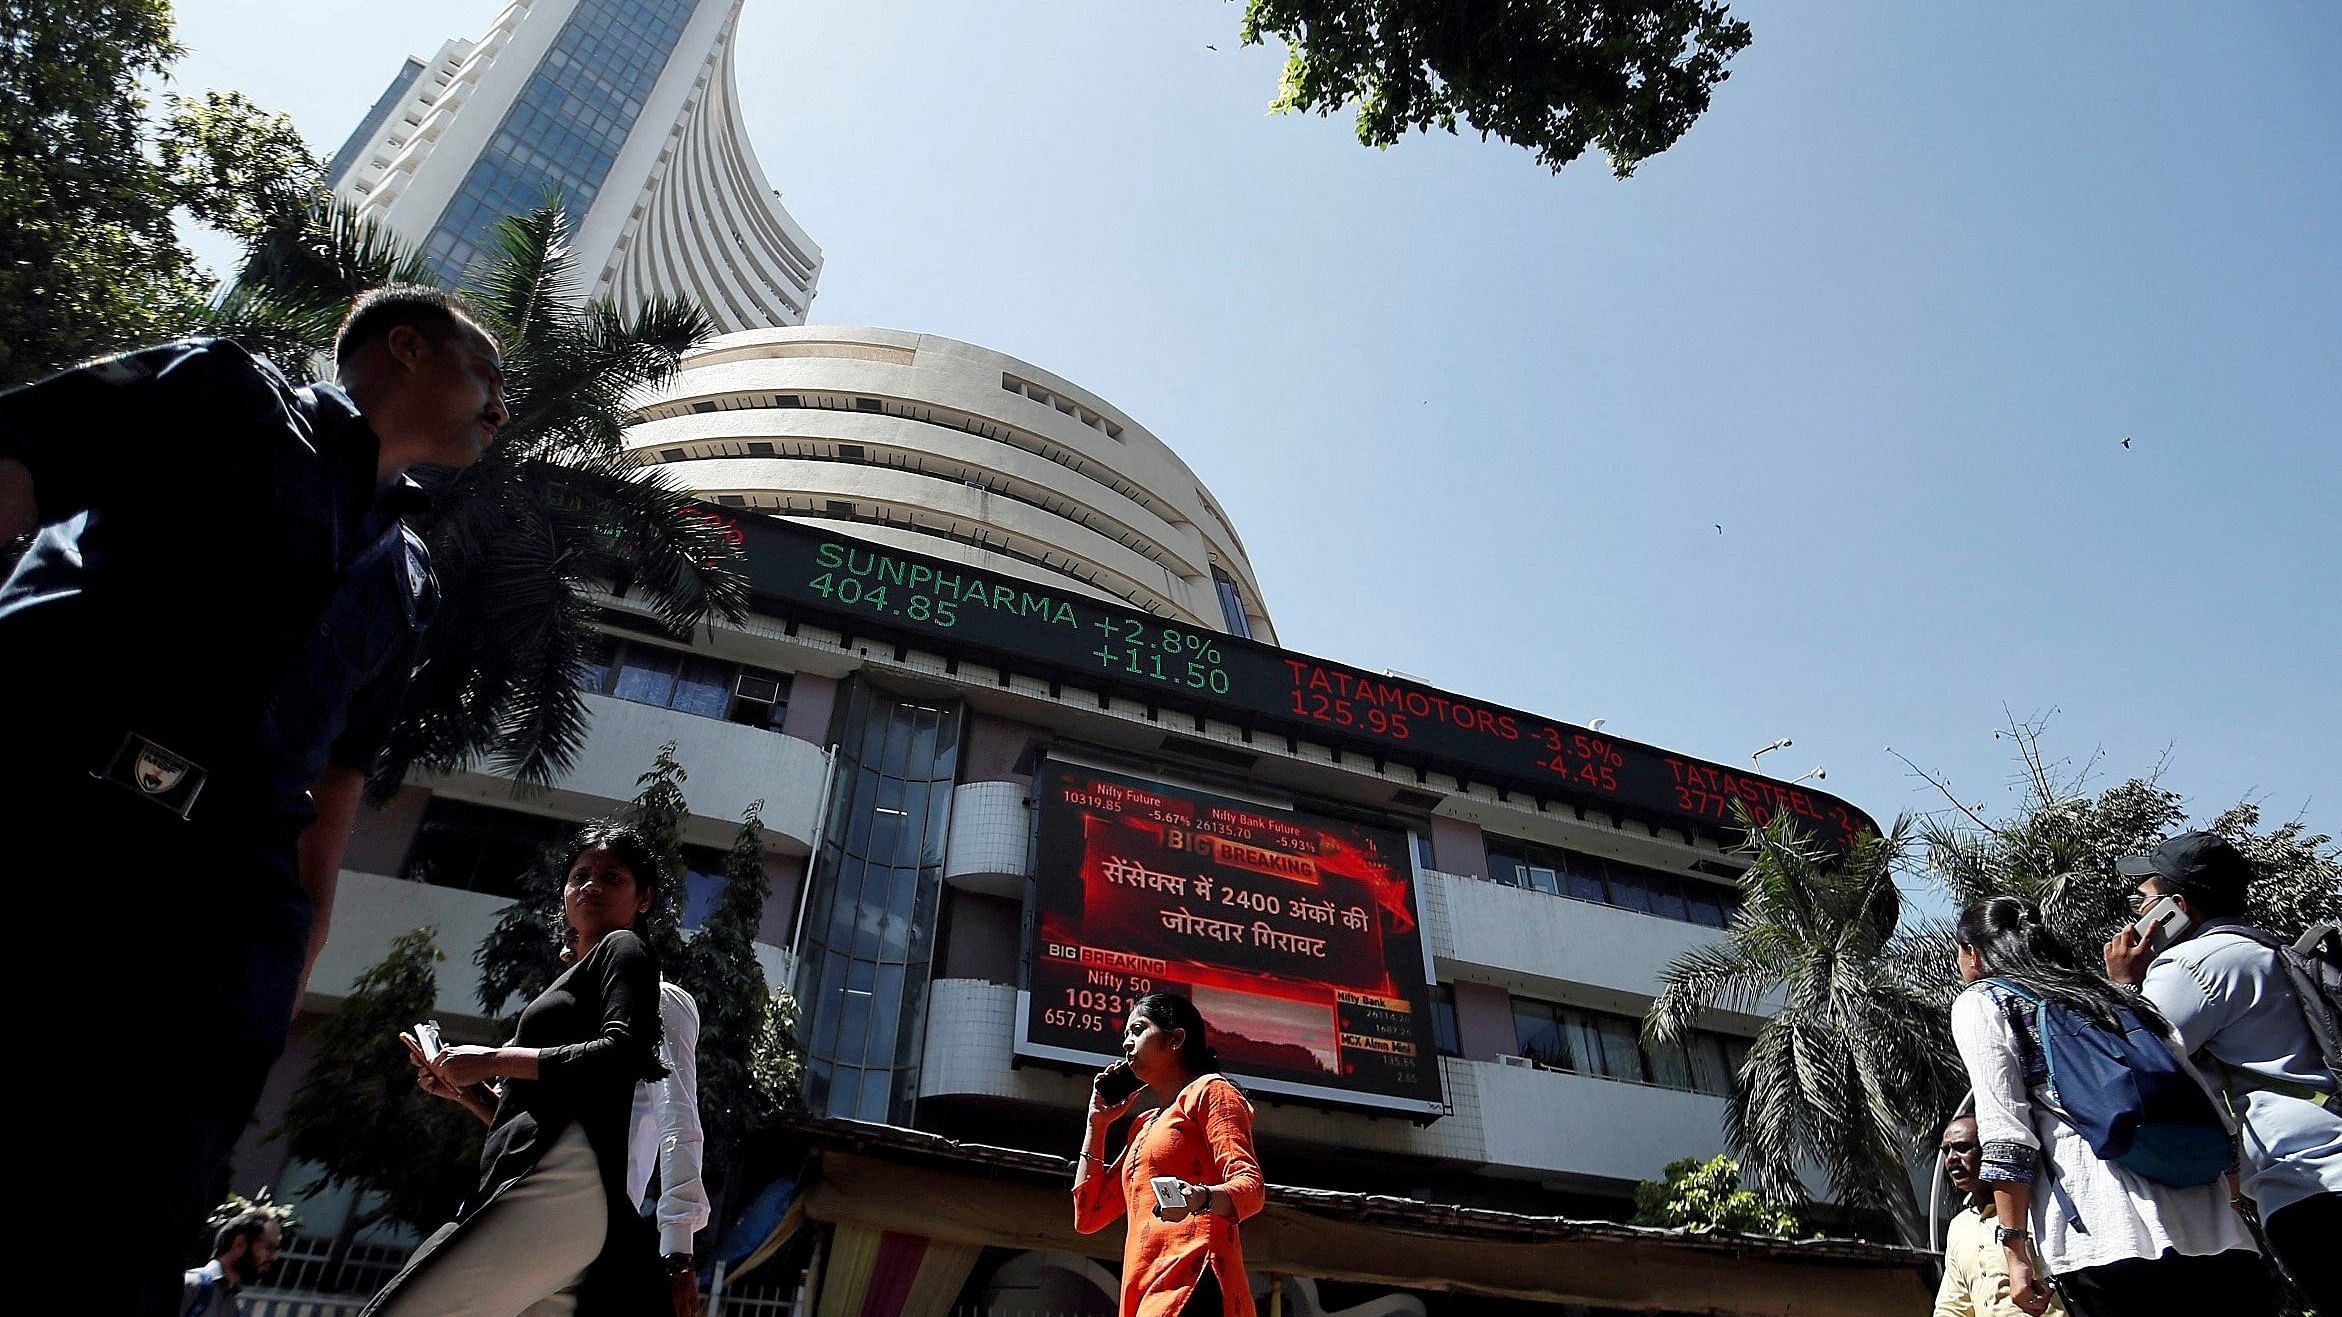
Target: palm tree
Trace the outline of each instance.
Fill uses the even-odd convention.
[[[714,523],[692,514],[688,495],[628,460],[622,443],[632,400],[672,379],[681,356],[715,332],[704,311],[680,299],[654,298],[632,312],[582,300],[576,289],[566,212],[556,197],[497,225],[487,257],[468,273],[462,288],[502,343],[510,423],[477,465],[428,479],[435,501],[415,522],[429,544],[443,596],[397,728],[371,786],[379,798],[416,766],[446,772],[483,761],[528,783],[548,783],[575,761],[589,722],[576,675],[592,644],[595,588],[620,590],[650,607],[667,627],[682,635],[713,615],[735,620],[745,613],[746,589],[734,548]],[[429,265],[341,205],[320,205],[296,225],[279,225],[252,241],[238,285],[216,308],[223,326],[296,370],[327,347],[335,320],[353,294],[390,282],[432,282]]]
[[[1689,951],[1660,972],[1662,991],[1645,1018],[1645,1035],[1662,1043],[1685,1037],[1710,1009],[1753,1014],[1775,1004],[1741,1066],[1725,1116],[1725,1138],[1766,1196],[1787,1203],[1806,1197],[1801,1168],[1818,1170],[1833,1197],[1851,1209],[1885,1211],[1909,1244],[1928,1246],[1911,1179],[1913,1160],[1936,1121],[1950,1111],[1966,1087],[1941,1005],[1905,976],[1909,940],[1897,937],[1904,904],[1894,876],[1910,830],[1902,820],[1886,838],[1867,832],[1842,856],[1817,844],[1784,814],[1760,827],[1744,815],[1751,863],[1741,879],[1745,902],[1719,943]]]

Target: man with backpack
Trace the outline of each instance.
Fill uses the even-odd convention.
[[[2329,923],[2292,945],[2242,921],[2251,865],[2232,844],[2213,834],[2192,831],[2117,863],[2119,873],[2138,880],[2135,904],[2149,933],[2127,924],[2103,950],[2107,973],[2115,982],[2138,988],[2169,1021],[2190,1053],[2210,1060],[2206,1075],[2222,1085],[2240,1122],[2242,1192],[2255,1202],[2271,1251],[2314,1308],[2342,1314],[2342,1077],[2342,1028],[2337,1028],[2335,995],[2342,982],[2342,939]]]

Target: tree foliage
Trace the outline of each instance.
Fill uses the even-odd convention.
[[[754,949],[769,889],[762,846],[761,801],[749,807],[724,859],[722,888],[712,911],[685,949],[671,977],[693,995],[701,1011],[701,1032],[697,1057],[700,1104],[705,1137],[707,1177],[720,1193],[735,1166],[743,1138],[768,1122],[795,1099],[795,1091],[772,1092],[759,1055],[775,1028],[774,1004]]]
[[[319,1025],[317,1056],[288,1107],[280,1132],[293,1155],[318,1166],[320,1174],[303,1193],[344,1185],[372,1198],[372,1205],[355,1214],[344,1236],[385,1215],[425,1233],[449,1219],[477,1179],[480,1125],[460,1107],[421,1092],[396,1034],[435,1014],[437,965],[443,958],[428,927],[397,936],[383,959],[360,975],[349,998]]]
[[[171,212],[180,199],[147,149],[151,134],[141,82],[160,75],[181,52],[172,40],[167,0],[8,0],[0,6],[0,97],[0,388],[23,382],[78,360],[181,333],[201,317],[205,284],[173,232]]]
[[[1866,833],[1842,856],[1814,842],[1784,812],[1765,826],[1749,826],[1743,907],[1719,942],[1690,950],[1660,972],[1661,992],[1646,1018],[1645,1032],[1662,1042],[1685,1036],[1710,1009],[1755,1015],[1772,1006],[1741,1068],[1726,1112],[1724,1133],[1767,1199],[1791,1204],[1806,1197],[1800,1166],[1816,1168],[1836,1200],[1851,1208],[1887,1212],[1908,1242],[1923,1246],[1925,1231],[1907,1169],[1939,1113],[1954,1104],[1966,1085],[1938,1004],[1905,976],[1897,938],[1905,911],[1895,869],[1909,836],[1903,821],[1886,837]]]
[[[1639,163],[1673,145],[1708,108],[1714,87],[1729,75],[1725,65],[1751,41],[1751,29],[1714,0],[1248,0],[1241,35],[1247,45],[1272,35],[1287,43],[1288,55],[1274,109],[1332,113],[1355,104],[1357,137],[1367,145],[1386,148],[1410,130],[1471,128],[1534,151],[1540,162],[1556,172],[1593,146],[1606,154],[1617,177],[1628,177]]]
[[[1801,1229],[1796,1213],[1786,1207],[1769,1201],[1744,1186],[1739,1164],[1721,1153],[1705,1162],[1690,1157],[1667,1164],[1661,1181],[1641,1181],[1634,1188],[1635,1211],[1630,1224],[1692,1230],[1722,1230],[1754,1235],[1795,1236]]]
[[[2147,851],[2169,837],[2194,828],[2215,833],[2233,842],[2251,863],[2255,879],[2247,894],[2246,920],[2291,939],[2316,922],[2342,920],[2342,848],[2298,818],[2264,829],[2260,806],[2248,800],[2192,823],[2183,796],[2159,784],[2160,769],[2096,792],[2090,788],[2101,762],[2095,756],[2079,765],[2052,757],[2046,746],[2047,717],[2023,721],[2012,718],[1995,735],[2012,746],[2016,800],[2004,817],[1989,817],[1983,805],[1963,804],[1947,782],[1922,773],[1952,803],[1950,808],[1924,821],[1917,830],[1925,878],[1941,887],[1958,909],[2002,893],[2024,896],[2039,905],[2049,926],[2088,960],[2131,914],[2126,903],[2136,884],[2114,871],[2118,858]],[[1959,986],[1950,968],[1950,930],[1934,925],[1923,931],[1925,947],[1914,944],[1911,973],[1947,999]]]

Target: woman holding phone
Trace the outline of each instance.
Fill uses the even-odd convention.
[[[1123,1060],[1099,1073],[1093,1085],[1084,1140],[1077,1159],[1073,1191],[1077,1231],[1092,1234],[1122,1217],[1129,1221],[1123,1260],[1120,1317],[1253,1317],[1255,1310],[1244,1268],[1238,1223],[1258,1213],[1265,1202],[1265,1185],[1252,1144],[1252,1106],[1235,1085],[1219,1074],[1204,1020],[1188,997],[1159,991],[1142,997],[1131,1009],[1122,1044]],[[1135,1123],[1122,1154],[1109,1163],[1100,1152],[1110,1125],[1134,1104],[1146,1091],[1158,1104]]]
[[[657,970],[635,927],[658,895],[660,867],[650,843],[631,825],[590,823],[572,840],[564,860],[563,913],[577,953],[569,967],[521,1011],[513,1041],[504,1047],[450,1046],[428,1057],[411,1036],[402,1035],[424,1091],[461,1104],[487,1124],[479,1185],[453,1222],[435,1233],[366,1309],[367,1316],[563,1317],[575,1312],[653,1313],[670,1307],[648,1228],[626,1195],[627,1131],[637,1081],[658,1078],[659,998]]]

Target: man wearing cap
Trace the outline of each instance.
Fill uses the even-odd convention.
[[[2107,973],[2117,983],[2139,988],[2177,1030],[2190,1054],[2209,1054],[2242,1120],[2242,1192],[2254,1200],[2274,1255],[2316,1309],[2342,1311],[2342,1101],[2334,1074],[2325,1068],[2298,993],[2274,951],[2240,930],[2251,866],[2233,845],[2212,833],[2192,832],[2173,838],[2147,853],[2118,860],[2118,873],[2138,881],[2133,905],[2143,916],[2176,907],[2187,919],[2170,943],[2143,938],[2127,923],[2103,949]]]

